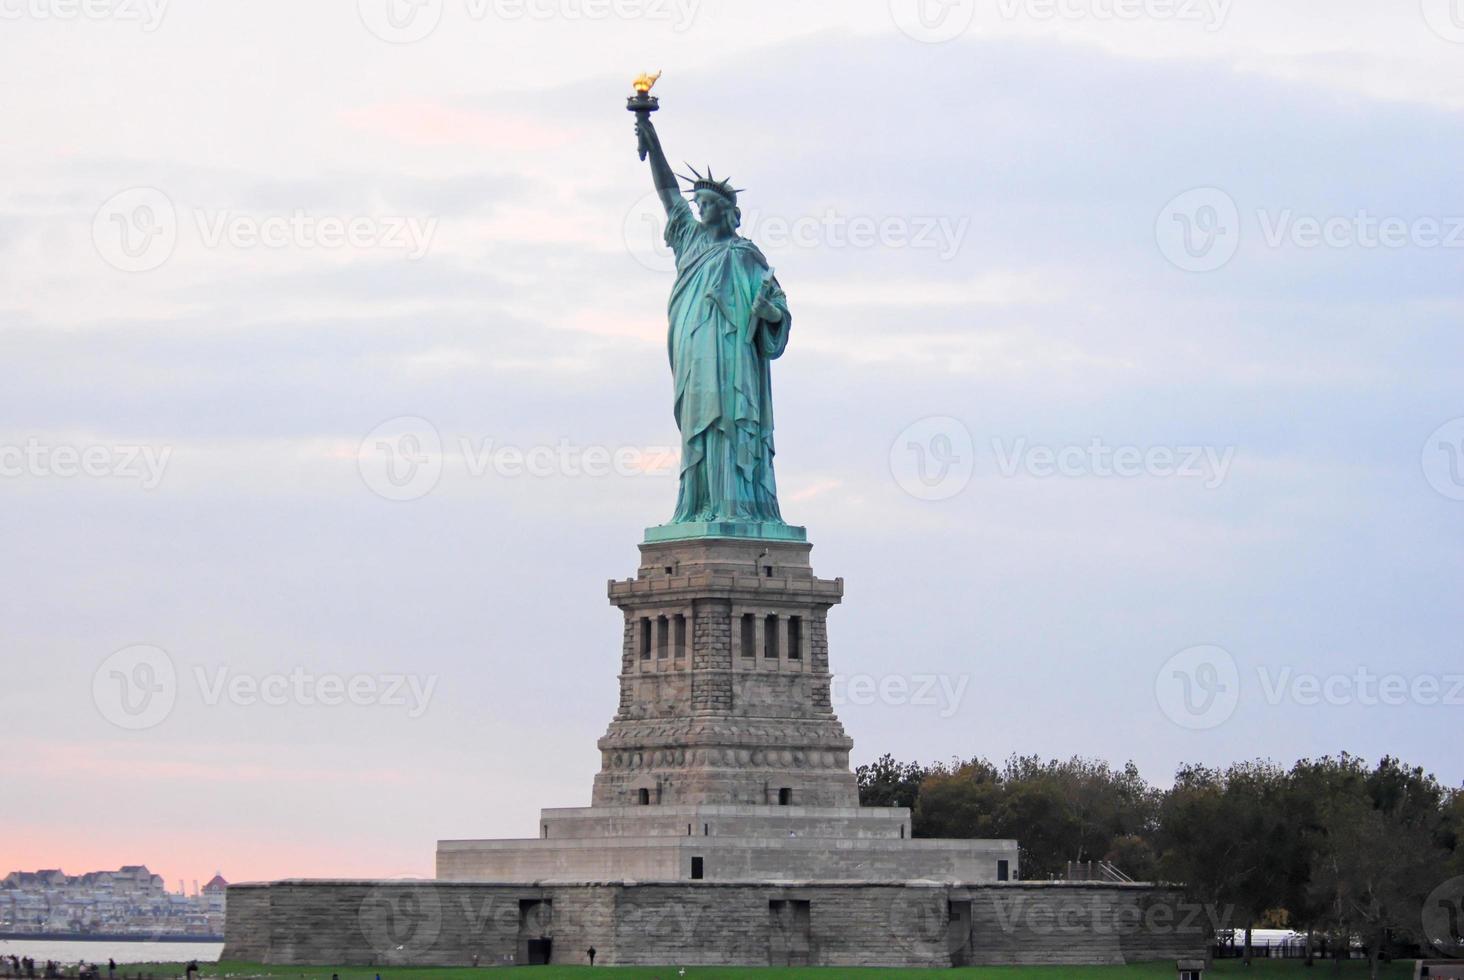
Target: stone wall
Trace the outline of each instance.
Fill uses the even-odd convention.
[[[482,965],[526,963],[536,953],[558,964],[584,963],[592,945],[604,965],[799,965],[900,967],[975,964],[1091,964],[1167,960],[1202,955],[1210,925],[1169,890],[1152,886],[1085,883],[931,884],[649,882],[542,885],[435,882],[286,881],[265,885],[230,885],[224,958],[298,965]]]
[[[436,874],[438,880],[475,882],[571,882],[591,880],[690,881],[695,858],[701,858],[702,877],[708,881],[754,881],[835,880],[858,883],[885,883],[917,880],[945,882],[997,882],[999,861],[1006,861],[1010,872],[1019,870],[1016,841],[998,840],[778,837],[758,838],[697,836],[681,836],[463,841],[442,841],[438,844]]]
[[[252,962],[267,962],[272,952],[270,947],[268,921],[272,890],[271,885],[230,885],[227,892],[225,922],[229,951],[232,958]]]
[[[970,889],[971,917],[969,952],[963,962],[975,965],[997,965],[1015,962],[1062,964],[1127,963],[1204,956],[1204,945],[1214,929],[1202,909],[1169,890],[1140,885],[1117,885],[1105,883],[1013,883],[996,888]]]
[[[897,839],[911,837],[911,812],[908,808],[876,807],[818,808],[795,806],[667,806],[547,808],[540,811],[541,835],[550,839],[671,836],[760,837],[817,837]]]

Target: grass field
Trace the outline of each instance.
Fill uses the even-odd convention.
[[[968,980],[1070,980],[1077,977],[1098,980],[1176,980],[1173,961],[1111,967],[979,967],[945,970],[897,969],[686,967],[683,975],[678,967],[596,967],[593,971],[610,973],[619,980],[738,980],[763,978],[835,980],[844,977],[868,978],[897,977],[937,980],[948,977]],[[271,978],[278,980],[330,980],[334,973],[342,980],[373,980],[379,971],[383,980],[488,980],[505,975],[500,968],[432,968],[288,967],[228,961],[203,964],[204,977]],[[1298,961],[1255,960],[1249,970],[1237,960],[1220,960],[1207,974],[1207,978],[1256,978],[1260,980],[1327,980],[1335,976],[1356,980],[1369,976],[1365,960],[1345,963],[1339,975],[1331,962],[1319,962],[1310,970]],[[510,975],[531,980],[590,979],[592,968],[580,966],[516,967]],[[134,976],[139,970],[162,978],[182,976],[183,964],[130,964],[118,969]],[[1403,980],[1412,976],[1412,961],[1384,964],[1379,975],[1387,980]]]

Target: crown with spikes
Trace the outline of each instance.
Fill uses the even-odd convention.
[[[705,178],[693,167],[688,162],[687,166],[696,177],[676,176],[692,185],[690,193],[707,192],[717,194],[735,206],[737,202],[737,195],[746,190],[733,188],[729,179],[717,180],[713,175],[709,166]]]

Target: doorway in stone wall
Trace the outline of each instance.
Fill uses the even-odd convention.
[[[972,903],[967,899],[948,902],[947,947],[950,954],[952,967],[970,966],[971,958]]]
[[[811,902],[806,900],[769,900],[769,966],[805,966],[811,964],[812,949],[811,932]]]
[[[519,962],[528,965],[547,965],[551,962],[552,950],[552,900],[520,899],[519,904],[518,934]]]

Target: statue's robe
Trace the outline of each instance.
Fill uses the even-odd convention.
[[[782,523],[776,495],[770,362],[784,353],[792,320],[779,289],[777,304],[784,317],[776,323],[754,317],[751,307],[772,270],[755,244],[739,236],[718,240],[694,217],[687,202],[678,198],[669,214],[665,236],[676,257],[677,278],[670,298],[668,347],[675,388],[675,412],[682,443],[679,497],[673,522],[738,521]]]

